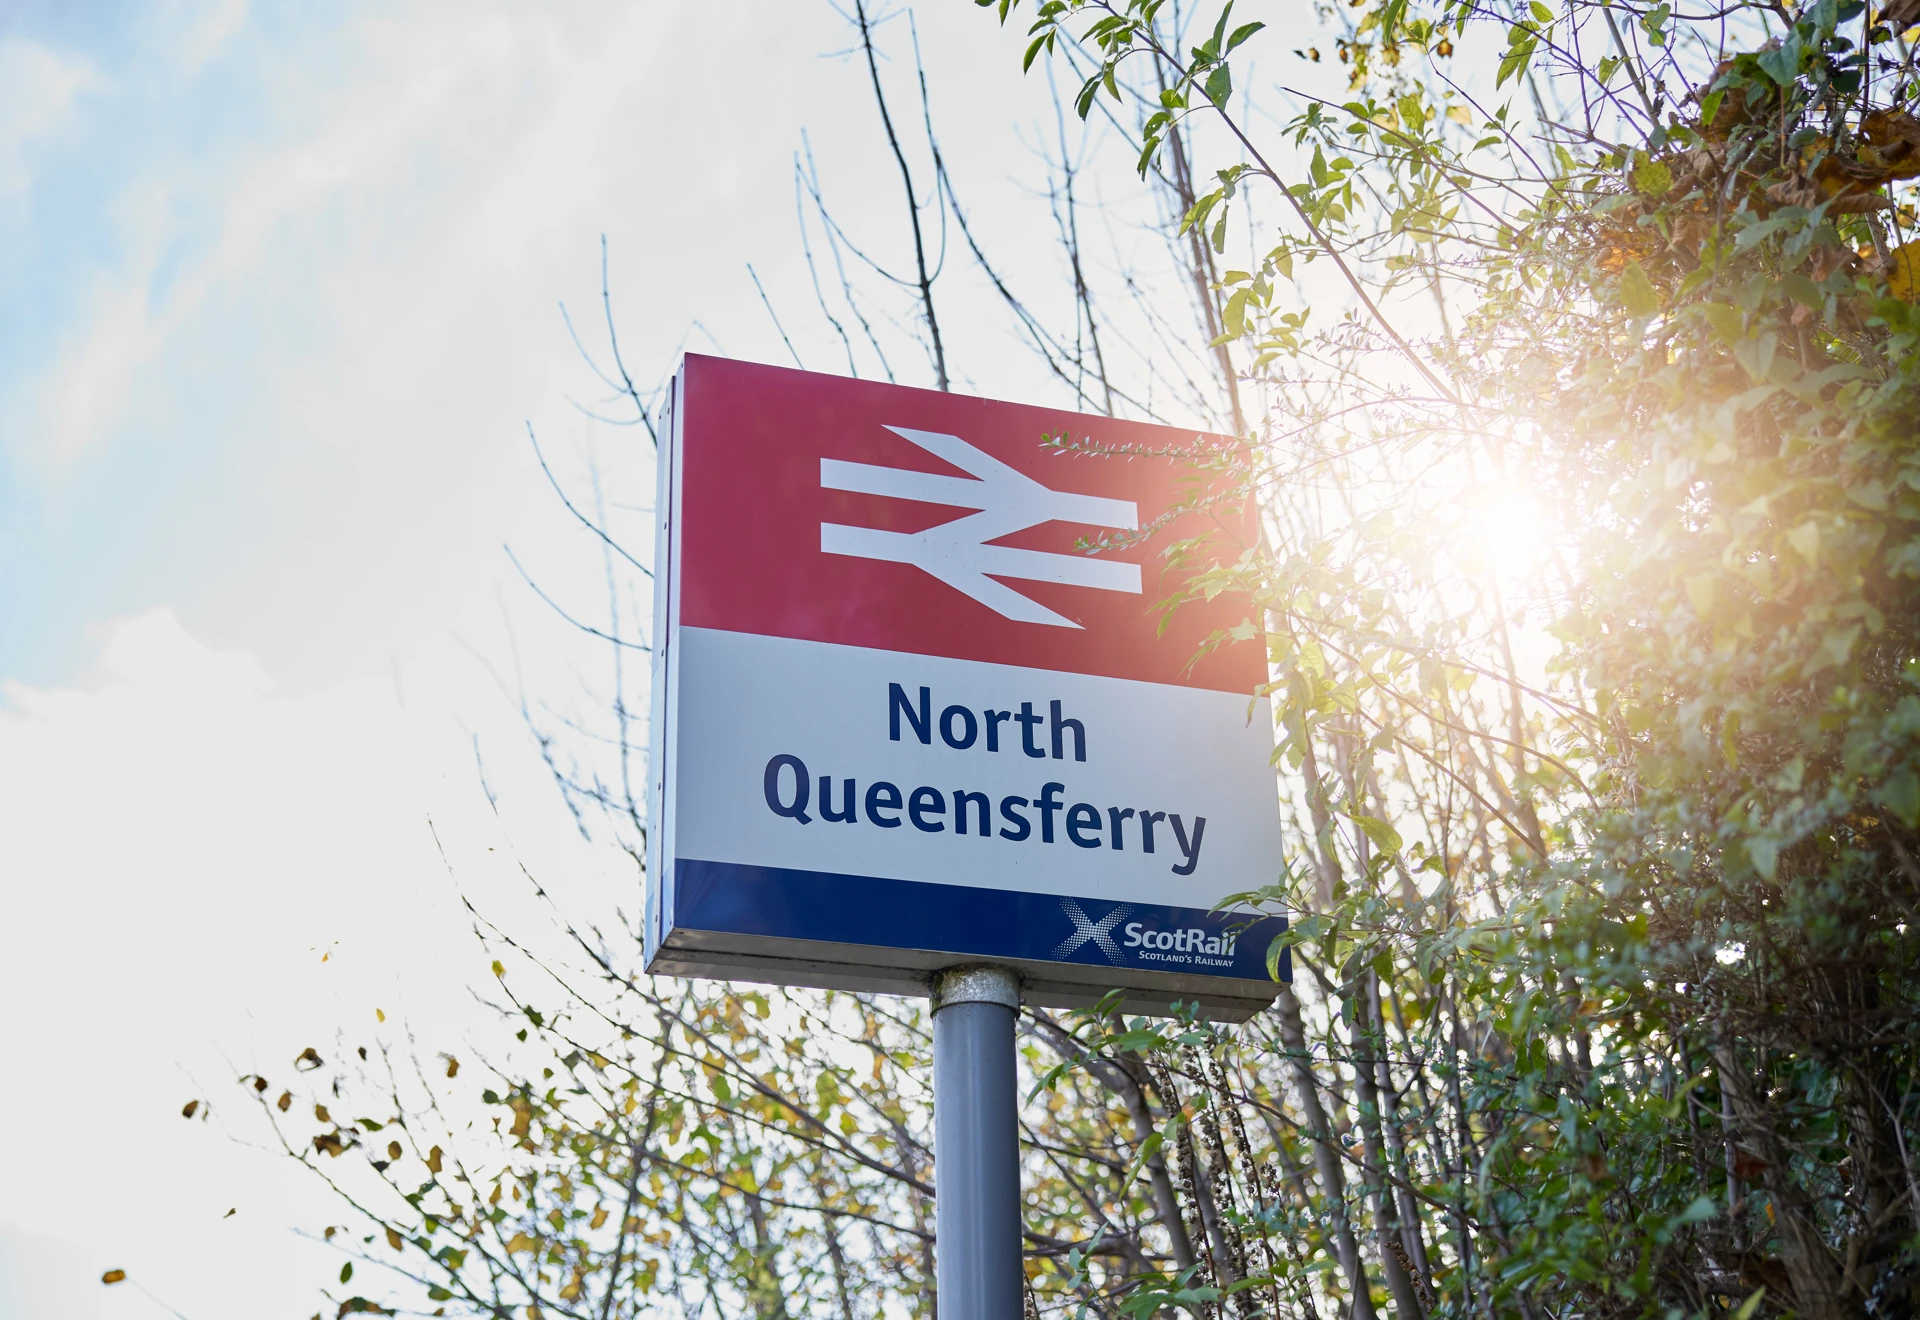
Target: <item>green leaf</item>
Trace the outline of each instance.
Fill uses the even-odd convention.
[[[350,1261],[342,1265],[338,1278],[340,1283],[345,1284],[351,1280],[353,1273],[353,1265]]]
[[[1076,98],[1075,107],[1078,117],[1084,120],[1088,117],[1091,105],[1102,84],[1102,78],[1098,73],[1087,79]]]
[[[1241,288],[1232,294],[1223,308],[1222,317],[1226,333],[1235,339],[1245,333],[1245,315],[1250,289]]]
[[[1648,35],[1651,44],[1656,47],[1665,46],[1666,34],[1665,26],[1671,15],[1671,6],[1663,0],[1661,4],[1657,5],[1641,18],[1640,22],[1643,29]]]
[[[1231,98],[1231,78],[1230,67],[1224,63],[1217,66],[1208,77],[1205,86],[1205,91],[1216,106],[1225,106]]]
[[[1052,41],[1052,34],[1048,32],[1032,41],[1026,51],[1022,63],[1022,73],[1029,71],[1032,64],[1042,49],[1050,46]]]
[[[1537,40],[1529,30],[1516,26],[1510,33],[1510,47],[1499,63],[1496,81],[1496,90],[1510,78],[1524,74],[1536,49]]]
[[[1228,0],[1220,14],[1215,27],[1203,49],[1207,56],[1216,58],[1222,54],[1222,44],[1233,6],[1233,0]]]
[[[1910,829],[1920,823],[1920,779],[1909,771],[1901,770],[1888,778],[1875,794],[1875,800],[1897,817]]]
[[[1630,315],[1637,317],[1651,316],[1660,310],[1660,299],[1649,277],[1639,262],[1635,260],[1628,263],[1619,280],[1619,288],[1622,304]]]
[[[1128,1167],[1124,1176],[1125,1181],[1130,1182],[1156,1153],[1162,1149],[1166,1138],[1158,1131],[1151,1133],[1142,1141]]]
[[[1766,1293],[1767,1289],[1763,1286],[1748,1297],[1734,1313],[1730,1320],[1751,1320]]]
[[[1703,313],[1717,335],[1729,345],[1741,339],[1744,331],[1744,319],[1738,308],[1722,303],[1707,303],[1702,305]]]
[[[1637,165],[1632,174],[1632,182],[1635,189],[1648,197],[1660,197],[1672,190],[1673,178],[1671,170],[1665,163],[1649,159]]]
[[[1694,1199],[1673,1221],[1672,1226],[1678,1227],[1713,1218],[1719,1213],[1718,1204],[1710,1197],[1703,1195]]]
[[[1142,150],[1136,162],[1136,172],[1143,180],[1148,172],[1162,140],[1158,134],[1148,134],[1144,139]]]
[[[1782,277],[1781,282],[1782,291],[1795,300],[1815,309],[1823,307],[1825,300],[1817,285],[1806,275],[1796,272],[1792,272]]]
[[[1377,818],[1349,811],[1348,816],[1358,825],[1369,840],[1384,854],[1399,854],[1403,845],[1401,836],[1388,822]]]
[[[1802,61],[1802,50],[1798,31],[1789,34],[1778,48],[1760,53],[1755,63],[1777,84],[1783,88],[1791,87],[1797,79]]]

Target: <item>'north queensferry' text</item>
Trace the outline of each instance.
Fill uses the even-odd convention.
[[[1054,844],[1061,835],[1074,847],[1158,854],[1165,844],[1182,859],[1169,867],[1175,875],[1192,876],[1199,862],[1207,818],[1139,807],[1107,806],[1065,801],[1066,784],[1046,781],[1033,797],[1007,793],[994,802],[987,792],[920,785],[907,790],[887,780],[867,782],[863,794],[857,779],[814,773],[799,756],[782,752],[768,759],[763,772],[763,795],[770,812],[799,824],[864,822],[885,830],[908,825],[918,831],[1026,842]],[[903,741],[903,734],[931,746],[935,733],[952,750],[967,750],[982,742],[986,752],[1000,752],[1002,725],[1017,725],[1018,739],[1008,728],[1007,751],[1017,748],[1027,757],[1065,760],[1069,744],[1076,762],[1087,760],[1087,738],[1083,722],[1063,715],[1061,701],[1051,701],[1044,716],[1028,701],[1016,711],[980,710],[950,704],[934,720],[929,688],[922,686],[913,701],[899,683],[889,683],[888,718],[890,741]]]

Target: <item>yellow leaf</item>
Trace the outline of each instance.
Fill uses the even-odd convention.
[[[394,1228],[388,1227],[385,1231],[386,1238],[391,1248],[397,1252],[404,1251],[404,1239]]]
[[[391,1141],[387,1149],[390,1159],[397,1161],[402,1157],[403,1151],[401,1145],[396,1141]]]
[[[1622,301],[1630,316],[1648,316],[1657,312],[1661,306],[1659,296],[1645,270],[1636,259],[1628,262],[1620,277],[1619,288]]]
[[[447,1060],[446,1077],[451,1078],[456,1077],[460,1066],[458,1059],[453,1056],[447,1056]]]
[[[124,1281],[127,1277],[125,1270],[116,1268],[105,1271],[100,1279],[102,1283],[108,1285],[116,1284]]]
[[[292,1102],[292,1097],[290,1091],[282,1094],[276,1102],[276,1107],[279,1111],[284,1113],[289,1110]]]
[[[1819,531],[1817,523],[1809,521],[1795,528],[1786,535],[1789,545],[1804,558],[1810,562],[1814,561],[1817,557],[1819,541]]]
[[[1689,577],[1685,581],[1685,587],[1697,613],[1704,616],[1711,611],[1714,603],[1716,582],[1712,574],[1703,573]]]
[[[596,1209],[590,1221],[590,1227],[594,1229],[602,1228],[610,1213],[602,1206]]]
[[[1464,125],[1471,126],[1475,123],[1475,118],[1471,110],[1465,105],[1455,104],[1448,108],[1447,117],[1450,121]]]
[[[526,1252],[534,1252],[538,1250],[539,1242],[523,1232],[516,1232],[508,1242],[506,1248],[509,1253]]]
[[[324,1123],[331,1121],[329,1113],[325,1105],[316,1103],[314,1107],[314,1113],[317,1120]]]
[[[562,1300],[573,1301],[580,1296],[582,1289],[581,1279],[577,1275],[559,1290],[559,1296]]]
[[[1893,297],[1902,301],[1913,302],[1916,291],[1920,291],[1920,239],[1903,244],[1889,253],[1889,291]]]
[[[529,1132],[531,1116],[531,1106],[524,1098],[516,1098],[511,1102],[515,1117],[509,1134],[518,1138],[526,1138]]]
[[[376,1008],[376,1017],[378,1022],[384,1023],[386,1016],[383,1010]]]
[[[198,1110],[200,1102],[196,1099],[188,1102],[183,1108],[181,1112],[183,1118],[191,1119]]]
[[[430,1172],[436,1175],[440,1173],[442,1168],[442,1149],[436,1145],[431,1148],[426,1163]]]

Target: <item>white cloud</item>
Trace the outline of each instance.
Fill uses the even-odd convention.
[[[365,23],[356,34],[368,64],[343,83],[322,85],[310,101],[276,108],[312,127],[290,140],[249,142],[245,125],[238,127],[238,160],[225,175],[209,179],[195,160],[178,161],[127,189],[119,211],[129,256],[122,270],[96,284],[88,322],[46,373],[39,424],[32,429],[42,458],[56,467],[72,462],[114,435],[154,397],[140,377],[203,326],[212,303],[247,302],[251,286],[283,284],[289,262],[299,261],[313,282],[302,293],[323,303],[340,290],[325,274],[347,237],[327,222],[385,210],[386,242],[367,251],[380,279],[393,279],[392,249],[418,244],[417,223],[458,224],[460,192],[476,181],[446,177],[449,164],[458,168],[467,124],[504,118],[521,93],[510,73],[523,56],[522,38],[501,15],[468,15],[463,22]],[[183,232],[173,213],[205,200],[215,202],[205,233]],[[185,44],[189,67],[211,57],[212,40],[195,34]],[[521,207],[553,205],[553,188],[518,190]],[[232,38],[222,10],[205,23],[222,44]]]
[[[31,180],[29,150],[56,134],[69,119],[81,95],[102,85],[101,75],[89,60],[62,54],[29,39],[0,37],[0,196],[24,190]]]
[[[139,1293],[98,1287],[99,1270],[120,1265],[192,1319],[309,1313],[339,1261],[296,1250],[285,1225],[325,1223],[325,1209],[266,1159],[177,1114],[188,1095],[224,1096],[236,1072],[284,1070],[293,1052],[383,1008],[448,1033],[474,1021],[463,985],[479,965],[426,819],[432,815],[461,882],[500,897],[517,879],[475,780],[466,733],[478,729],[522,850],[554,891],[632,899],[631,867],[586,847],[536,808],[552,798],[496,690],[448,638],[457,629],[503,663],[494,584],[527,601],[498,551],[504,540],[573,608],[589,609],[599,574],[528,454],[519,419],[533,416],[563,473],[596,440],[631,543],[649,547],[652,465],[639,434],[587,427],[563,401],[599,396],[565,339],[553,304],[566,297],[588,336],[597,317],[598,235],[609,235],[629,365],[654,379],[695,316],[716,327],[732,352],[786,360],[743,267],[752,259],[812,367],[833,367],[792,232],[791,154],[808,123],[839,219],[897,259],[898,190],[859,67],[812,57],[848,42],[826,4],[516,6],[499,0],[370,6],[331,31],[248,24],[239,1],[209,0],[132,57],[103,42],[104,70],[14,43],[0,75],[0,187],[11,159],[39,169],[73,123],[122,148],[68,162],[100,205],[33,257],[50,361],[9,383],[4,442],[22,462],[1,474],[114,550],[94,570],[46,558],[53,592],[72,596],[104,641],[93,678],[0,687],[0,1107],[10,1155],[0,1174],[0,1277],[1,1315],[152,1315]],[[962,161],[982,105],[1009,105],[1020,85],[1016,48],[987,60],[998,29],[968,10],[934,38],[930,6],[925,44],[956,104],[948,158]],[[205,468],[205,482],[164,487],[179,509],[86,504],[99,471],[173,474]],[[523,617],[519,643],[535,685],[576,655]],[[961,368],[1001,383],[1002,332],[961,334]],[[1051,261],[1051,248],[1009,243],[1011,265]],[[188,95],[241,64],[212,105]],[[8,67],[30,72],[34,95],[9,86]],[[113,611],[169,607],[113,624]]]
[[[457,1044],[472,1018],[467,973],[485,974],[426,820],[434,815],[466,880],[485,889],[487,844],[500,842],[457,731],[436,712],[401,711],[392,683],[351,682],[303,696],[279,693],[254,657],[211,651],[162,610],[119,626],[103,649],[101,681],[87,689],[43,690],[8,684],[0,714],[0,1024],[0,1128],[10,1135],[0,1206],[0,1316],[37,1314],[33,1298],[82,1289],[74,1314],[134,1314],[150,1305],[129,1289],[95,1300],[99,1272],[119,1266],[195,1320],[309,1311],[336,1258],[291,1236],[287,1226],[329,1223],[334,1211],[294,1169],[225,1135],[255,1136],[233,1079],[256,1070],[278,1078],[304,1044],[329,1045],[337,1028],[372,1030],[376,1005],[437,1040]],[[424,676],[419,688],[483,710],[460,672]],[[216,1125],[182,1122],[178,1109],[190,1097],[213,1101]]]
[[[205,0],[198,4],[199,13],[189,15],[179,23],[181,35],[178,45],[178,56],[184,68],[195,71],[218,56],[244,28],[251,14],[250,0]]]

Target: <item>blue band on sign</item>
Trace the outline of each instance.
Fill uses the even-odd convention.
[[[1272,939],[1286,929],[1285,918],[779,868],[683,859],[675,860],[675,926],[691,930],[931,951],[989,958],[1008,958],[1267,981],[1267,952]],[[1290,961],[1283,953],[1280,979],[1290,980]]]

